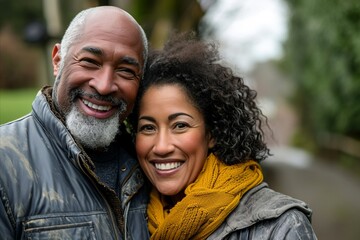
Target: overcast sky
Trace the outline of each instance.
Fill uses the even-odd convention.
[[[287,9],[283,0],[218,0],[216,4],[211,5],[206,14],[203,20],[215,28],[215,38],[221,43],[223,54],[227,61],[234,65],[242,71],[250,71],[256,62],[282,57],[282,42],[286,39],[287,33]],[[200,3],[205,7],[208,2],[213,2],[210,0],[200,0]]]

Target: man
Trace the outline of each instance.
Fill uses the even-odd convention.
[[[146,214],[147,189],[133,151],[131,139],[122,122],[132,109],[147,56],[147,39],[141,27],[127,12],[115,7],[106,6],[92,8],[79,13],[74,19],[67,30],[60,44],[55,45],[53,51],[53,71],[56,78],[54,87],[44,87],[36,97],[30,114],[18,120],[0,126],[0,239],[145,239],[149,237],[145,218]]]

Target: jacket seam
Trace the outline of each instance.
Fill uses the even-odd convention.
[[[16,223],[15,218],[10,206],[9,199],[5,191],[5,189],[3,185],[2,181],[0,181],[0,193],[1,201],[4,207],[6,213],[15,232],[16,228]]]

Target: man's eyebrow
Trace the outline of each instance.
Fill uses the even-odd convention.
[[[104,55],[103,50],[97,47],[90,46],[86,46],[82,48],[81,51],[88,52],[97,56],[102,56]],[[134,65],[135,66],[140,67],[140,65],[139,61],[132,57],[127,56],[123,56],[119,61],[121,63],[125,63],[130,65]]]
[[[103,51],[99,48],[90,46],[85,46],[87,47],[84,47],[80,50],[83,51],[88,52],[93,54],[97,56],[101,56],[103,55]]]
[[[140,67],[140,65],[139,61],[138,61],[132,57],[127,56],[123,56],[125,57],[121,58],[121,62],[126,63],[132,65],[136,65],[134,66]]]

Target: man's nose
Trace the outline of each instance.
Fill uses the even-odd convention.
[[[112,67],[103,67],[98,71],[94,77],[90,80],[89,85],[95,89],[100,95],[108,95],[117,91],[118,91],[118,88],[115,81],[115,77],[114,72],[111,68]]]

